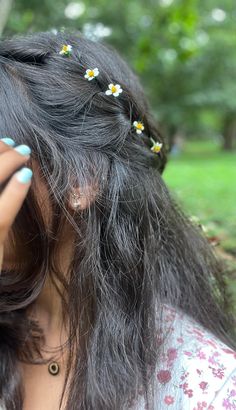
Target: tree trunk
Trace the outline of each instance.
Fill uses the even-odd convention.
[[[236,114],[234,113],[229,113],[225,118],[224,124],[223,127],[223,147],[222,145],[223,150],[225,150],[230,151],[234,149],[234,143],[236,139]]]
[[[1,37],[8,20],[8,18],[12,8],[14,0],[0,0],[0,37]]]

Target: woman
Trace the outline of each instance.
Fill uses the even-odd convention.
[[[236,379],[234,323],[229,310],[223,275],[223,268],[205,239],[180,210],[171,197],[161,175],[166,165],[166,151],[164,142],[156,127],[137,77],[111,48],[85,39],[78,33],[41,33],[29,36],[0,41],[0,73],[1,77],[0,130],[3,139],[0,143],[1,179],[0,216],[2,255],[2,267],[0,279],[0,395],[2,408],[9,410],[67,409],[72,410],[167,409],[224,409],[226,400],[235,407],[233,388]]]

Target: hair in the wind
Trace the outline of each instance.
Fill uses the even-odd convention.
[[[159,358],[157,335],[161,332],[163,304],[167,304],[182,309],[230,346],[235,347],[236,343],[231,332],[233,320],[230,314],[224,281],[224,268],[205,238],[184,214],[171,196],[162,178],[166,162],[166,149],[137,77],[112,48],[86,39],[79,33],[42,33],[2,40],[0,44],[0,134],[30,146],[33,158],[38,162],[42,176],[48,188],[54,221],[50,230],[45,224],[37,198],[37,190],[33,183],[12,228],[15,246],[22,244],[22,262],[12,271],[2,271],[0,277],[0,397],[7,410],[21,410],[24,396],[23,383],[18,365],[19,361],[39,362],[43,335],[37,323],[27,316],[27,308],[33,304],[43,287],[48,271],[61,296],[65,321],[69,322],[69,336],[70,356],[67,370],[72,376],[68,385],[67,410],[123,410],[142,388],[151,409],[155,408],[148,396],[149,384]],[[75,250],[69,275],[67,279],[57,264],[57,239],[66,220],[70,222],[76,232]],[[77,185],[82,190],[92,186],[97,195],[87,208],[69,214],[67,204],[69,192]],[[118,98],[104,93],[110,83],[121,85],[123,91]],[[86,69],[97,67],[100,75],[91,82],[84,77]],[[150,137],[164,145],[159,154],[151,151]],[[142,139],[131,124],[139,119],[144,126]],[[74,48],[69,57],[60,54],[61,47],[68,43]]]

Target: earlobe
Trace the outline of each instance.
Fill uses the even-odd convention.
[[[80,195],[78,193],[72,192],[71,194],[71,198],[70,203],[71,207],[76,210],[81,208],[81,202]]]
[[[72,209],[76,210],[81,209],[82,203],[81,199],[81,195],[75,190],[70,193],[69,204]]]
[[[78,188],[72,188],[72,189],[69,196],[69,206],[74,210],[82,210],[88,208],[90,204],[94,201],[97,195],[98,190],[94,189],[96,188],[89,186],[85,188],[83,188],[83,192]]]

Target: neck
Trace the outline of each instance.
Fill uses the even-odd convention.
[[[62,321],[62,317],[63,308],[61,296],[60,296],[51,280],[51,275],[48,271],[45,283],[41,292],[35,301],[32,307],[31,313],[34,319],[36,319],[46,335],[57,333],[62,330],[65,326]],[[63,240],[58,247],[58,258],[57,262],[60,270],[67,278],[69,274],[69,268],[71,260],[73,256],[73,236],[63,235]],[[61,284],[57,283],[58,287],[62,292]]]
[[[44,330],[48,332],[53,331],[62,326],[62,312],[61,299],[50,279],[50,274],[48,273],[44,286],[42,290],[34,303],[32,307],[32,311],[33,317],[39,321],[40,325]]]

